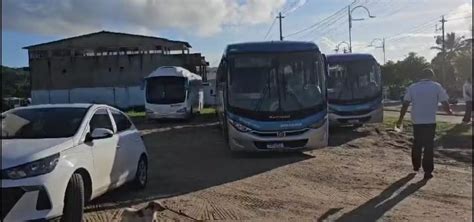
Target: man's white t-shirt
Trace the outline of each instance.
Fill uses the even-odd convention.
[[[465,101],[472,101],[472,83],[466,82],[465,82],[463,86],[463,96]]]
[[[422,80],[409,86],[405,95],[404,100],[412,104],[411,116],[413,124],[432,124],[436,123],[436,115],[438,108],[438,104],[441,102],[447,101],[449,97],[443,87],[438,83],[434,81],[428,80]]]

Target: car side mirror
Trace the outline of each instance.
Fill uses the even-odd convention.
[[[113,131],[109,129],[103,128],[97,128],[93,130],[93,132],[87,135],[86,141],[91,141],[101,139],[109,138],[113,136]]]

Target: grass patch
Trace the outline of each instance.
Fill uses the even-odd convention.
[[[207,107],[209,108],[203,108],[200,113],[201,115],[212,114],[213,114],[217,111],[213,108]]]
[[[451,123],[443,122],[437,122],[437,126],[436,133],[437,136],[443,136],[447,135],[452,136],[471,136],[472,134],[472,126],[468,125],[455,124]],[[384,117],[384,127],[388,129],[393,129],[398,119],[397,117]],[[405,119],[403,122],[404,127],[404,131],[408,132],[412,132],[412,124],[410,120]]]
[[[126,113],[129,117],[145,117],[145,112],[129,111]]]

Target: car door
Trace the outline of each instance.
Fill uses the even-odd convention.
[[[113,187],[118,180],[118,171],[120,167],[117,160],[117,147],[119,139],[118,135],[114,134],[112,137],[100,139],[95,139],[86,143],[92,146],[92,150],[94,166],[94,180],[97,184],[101,192]],[[92,133],[94,129],[99,128],[103,128],[107,129],[114,130],[109,112],[106,108],[101,108],[96,110],[89,123],[89,133]]]
[[[121,166],[118,177],[119,177],[119,183],[123,183],[134,178],[135,176],[135,172],[141,153],[140,149],[143,145],[140,134],[133,126],[128,117],[121,112],[114,109],[110,109],[116,126],[118,138],[117,161]]]

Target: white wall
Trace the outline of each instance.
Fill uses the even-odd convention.
[[[32,90],[32,104],[44,104],[67,103],[95,103],[106,104],[125,109],[135,106],[144,106],[144,93],[140,86],[135,86],[131,87],[109,87],[87,88],[79,88],[67,90]]]
[[[210,80],[206,83],[209,85],[204,85],[203,89],[204,95],[204,104],[207,106],[212,106],[216,104],[215,89],[215,80]]]

